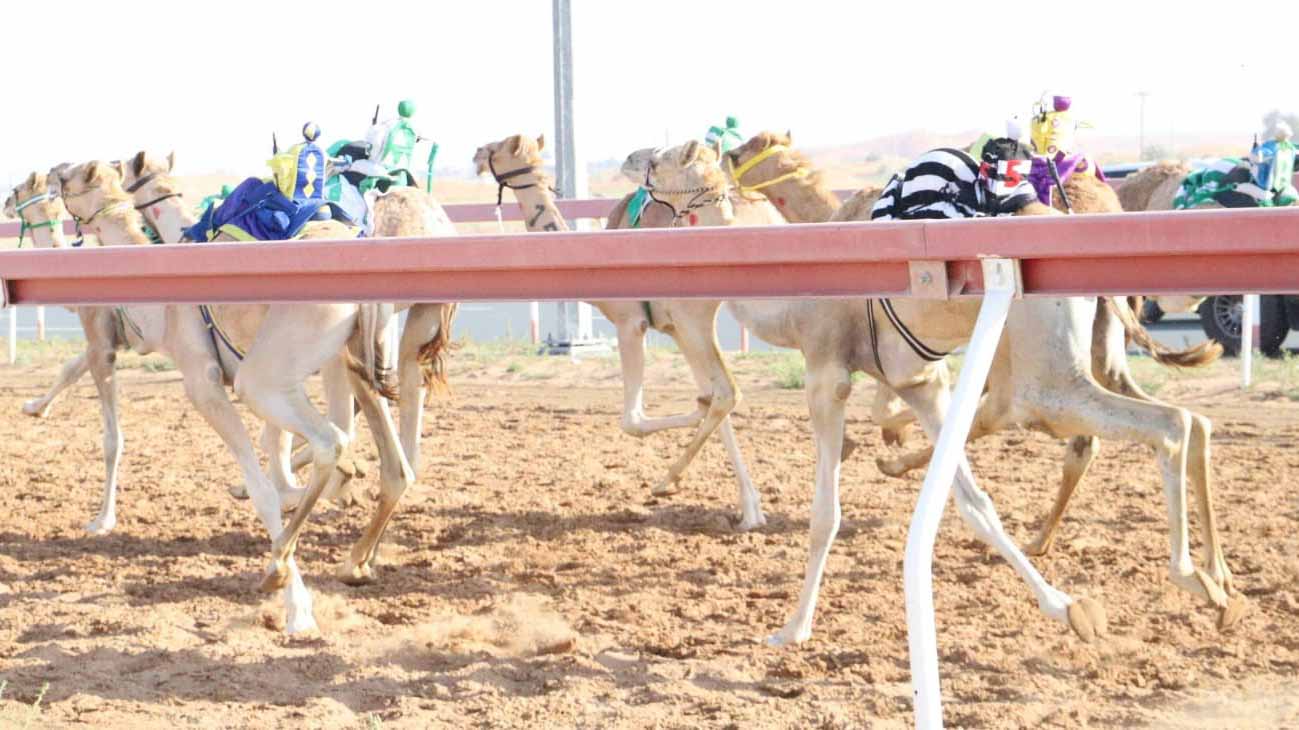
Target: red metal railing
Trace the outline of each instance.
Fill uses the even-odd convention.
[[[1025,294],[1037,295],[1299,291],[1299,209],[1254,209],[970,220],[482,235],[419,239],[378,239],[15,251],[0,252],[0,279],[5,279],[11,304],[75,304],[326,301],[392,301],[796,297],[927,294],[928,287],[913,288],[910,262],[939,262],[953,296],[976,296],[983,290],[978,258],[992,255],[1021,260]]]
[[[587,199],[558,200],[557,205],[564,216],[571,219],[592,218],[606,218],[618,201],[616,198],[589,198]],[[456,223],[486,222],[495,221],[495,203],[456,203],[443,206],[451,220]],[[507,199],[501,207],[502,221],[523,221],[524,217],[517,204]],[[0,238],[18,237],[20,228],[19,221],[0,222]],[[75,231],[75,224],[68,219],[64,224],[64,233],[71,236]],[[842,198],[847,198],[856,190],[839,190],[835,192]]]

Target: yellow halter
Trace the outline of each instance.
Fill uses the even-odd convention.
[[[754,167],[776,153],[789,150],[786,145],[777,144],[769,147],[736,168],[731,157],[727,155],[727,162],[730,174],[737,188],[741,194],[757,191],[776,184],[792,179],[805,177],[811,172],[806,168],[800,167],[795,170],[772,179],[753,185],[744,185],[741,178]]]

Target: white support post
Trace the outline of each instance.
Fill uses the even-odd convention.
[[[43,343],[46,339],[46,330],[45,307],[39,304],[36,308],[36,340]]]
[[[740,353],[748,353],[750,350],[750,337],[748,329],[741,325],[740,332]]]
[[[967,438],[1004,326],[1010,305],[1017,292],[1016,266],[1013,260],[989,258],[982,260],[985,293],[973,334],[967,349],[954,395],[944,420],[910,525],[904,561],[904,583],[915,718],[915,727],[930,730],[943,727],[933,602],[932,571],[933,549],[940,522],[959,463],[963,457]]]
[[[1259,295],[1244,294],[1242,299],[1241,339],[1240,352],[1242,388],[1247,389],[1251,388],[1253,351],[1256,339],[1255,334],[1259,324]]]
[[[530,336],[531,344],[536,345],[540,343],[540,313],[539,302],[534,301],[530,303],[529,311],[530,321]]]
[[[17,306],[10,306],[8,309],[8,363],[12,365],[16,364],[17,352]]]

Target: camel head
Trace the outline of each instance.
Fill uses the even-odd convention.
[[[57,196],[49,195],[48,174],[33,171],[29,177],[13,189],[5,201],[3,210],[6,217],[19,218],[30,226],[43,224],[52,221],[60,221],[64,213],[63,204]],[[60,237],[55,237],[55,246],[62,245]],[[17,209],[22,205],[22,210]]]
[[[78,165],[62,165],[51,170],[49,176],[49,186],[52,195],[57,193],[70,215],[82,221],[90,220],[101,211],[120,203],[129,203],[131,199],[122,186],[121,175],[112,164],[96,160]]]
[[[741,145],[726,153],[724,166],[734,182],[741,190],[756,189],[796,176],[806,176],[809,168],[805,159],[792,148],[792,135],[788,131],[783,134],[763,130]]]
[[[719,149],[715,146],[711,147],[693,140],[682,145],[662,150],[651,157],[643,184],[655,201],[670,206],[675,219],[688,219],[693,226],[697,217],[693,212],[707,208],[719,211],[724,221],[733,217],[728,198],[728,181],[719,164]]]
[[[473,159],[477,174],[481,175],[494,171],[494,175],[503,175],[515,170],[532,168],[538,170],[544,165],[541,153],[545,145],[544,135],[538,136],[535,140],[525,135],[516,134],[499,141],[486,144],[477,149]]]
[[[174,152],[168,154],[165,158],[156,156],[142,150],[129,159],[114,163],[115,170],[119,173],[123,189],[133,195],[137,205],[145,205],[151,202],[180,194],[170,174],[174,167]]]
[[[649,156],[647,173],[645,179],[653,190],[663,192],[700,189],[725,189],[727,182],[719,163],[719,151],[714,147],[709,147],[698,141],[692,140],[684,144],[662,150]]]
[[[657,147],[638,149],[628,155],[621,167],[621,172],[626,178],[639,185],[644,184],[651,160],[662,150]]]

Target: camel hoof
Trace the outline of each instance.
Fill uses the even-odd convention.
[[[245,485],[241,484],[235,484],[227,487],[227,491],[230,496],[235,499],[242,500],[248,499],[249,496]]]
[[[282,562],[273,562],[264,576],[259,585],[259,591],[266,593],[273,593],[281,589],[287,584],[289,575],[286,565]]]
[[[1025,553],[1029,556],[1034,557],[1043,557],[1049,554],[1053,545],[1053,541],[1039,538],[1039,539],[1024,549]]]
[[[677,494],[679,490],[677,479],[668,478],[651,489],[651,492],[654,497],[665,497]]]
[[[300,635],[308,632],[319,631],[319,628],[310,610],[295,612],[291,611],[286,619],[285,628],[285,633],[290,636]]]
[[[1091,643],[1097,639],[1106,636],[1108,632],[1107,617],[1104,608],[1097,602],[1087,597],[1083,597],[1076,600],[1068,606],[1068,620],[1071,627],[1078,636],[1086,643]]]
[[[1220,607],[1218,619],[1218,627],[1220,631],[1227,631],[1236,625],[1248,611],[1248,602],[1244,596],[1237,594],[1229,597],[1225,606]]]
[[[22,413],[35,418],[45,418],[48,414],[48,407],[42,407],[38,401],[33,400],[25,402],[22,407]]]
[[[362,586],[374,583],[376,580],[374,573],[372,563],[366,563],[358,565],[342,564],[336,572],[336,576],[339,581],[350,586]]]
[[[86,525],[85,529],[88,534],[94,536],[100,536],[110,534],[115,527],[116,521],[114,516],[110,516],[106,518],[96,518]]]
[[[896,460],[892,460],[881,457],[876,457],[876,465],[879,471],[888,477],[900,478],[906,473],[906,469]]]
[[[755,518],[750,519],[742,517],[735,527],[738,532],[747,532],[764,526],[768,523],[765,515],[759,512]]]
[[[810,639],[811,633],[810,629],[800,630],[791,630],[787,627],[768,637],[765,642],[767,646],[774,648],[782,648],[799,644],[804,642]]]

